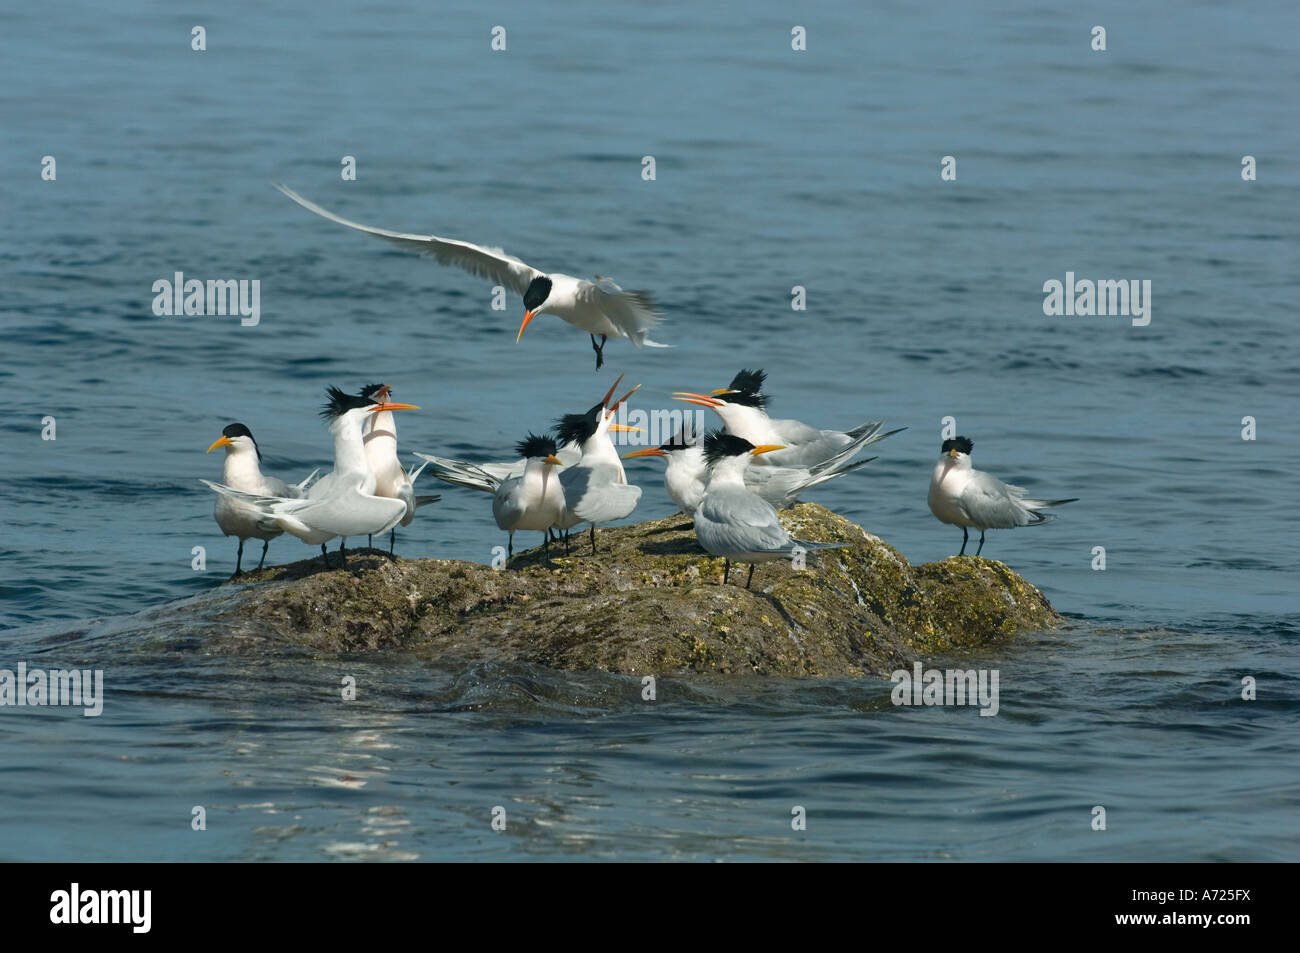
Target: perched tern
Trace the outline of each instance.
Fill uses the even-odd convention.
[[[1039,524],[1055,519],[1053,515],[1039,512],[1045,508],[1075,501],[1079,498],[1049,500],[1027,499],[1025,489],[1005,483],[988,473],[973,469],[970,455],[973,448],[972,440],[960,436],[943,441],[940,457],[934,468],[928,494],[928,504],[933,514],[942,522],[963,527],[963,545],[958,555],[963,555],[968,539],[968,527],[982,531],[976,555],[980,555],[986,530]]]
[[[762,370],[743,370],[734,377],[730,386],[705,394],[678,391],[673,398],[713,409],[722,419],[726,432],[743,438],[756,445],[782,445],[783,449],[754,461],[756,465],[813,467],[845,452],[851,457],[868,446],[905,428],[882,433],[883,421],[870,421],[846,432],[818,429],[797,420],[769,418],[766,409],[768,398],[761,392],[766,376]]]
[[[837,455],[813,467],[747,467],[744,472],[744,485],[777,509],[785,509],[793,506],[804,491],[855,470],[877,459],[873,457],[849,463],[849,453]],[[691,441],[683,428],[672,439],[656,448],[642,449],[623,454],[624,459],[653,456],[663,457],[666,461],[665,487],[670,497],[682,513],[692,516],[703,498],[709,478],[703,445]]]
[[[251,494],[292,498],[302,497],[305,485],[319,472],[315,471],[299,484],[289,485],[279,479],[262,474],[260,470],[260,449],[247,426],[241,423],[231,423],[223,429],[222,436],[212,443],[206,453],[225,446],[222,480],[225,484]],[[264,540],[262,555],[256,568],[262,569],[270,540],[282,534],[279,528],[265,529],[258,526],[258,510],[247,502],[218,495],[214,508],[214,518],[225,536],[238,536],[237,562],[234,577],[242,573],[242,550],[247,539],[254,538]]]
[[[517,453],[527,461],[523,475],[508,478],[500,483],[493,500],[493,514],[499,528],[508,532],[508,557],[513,555],[513,535],[518,530],[535,530],[543,533],[545,554],[549,558],[550,529],[561,521],[565,510],[565,496],[556,470],[564,465],[556,455],[557,447],[554,438],[530,434],[516,446]]]
[[[335,466],[333,471],[311,485],[303,499],[246,493],[225,485],[202,481],[219,494],[252,503],[259,509],[259,524],[265,529],[279,528],[312,545],[320,545],[325,567],[329,566],[325,542],[341,536],[339,551],[342,562],[346,567],[345,544],[349,536],[381,534],[395,526],[406,513],[406,502],[375,495],[376,479],[366,457],[362,434],[363,424],[367,415],[387,410],[418,409],[415,405],[390,402],[377,402],[330,387],[327,392],[329,399],[321,415],[329,421],[334,443]]]
[[[278,190],[311,212],[330,220],[429,256],[440,264],[456,266],[473,275],[510,289],[523,298],[525,313],[517,335],[517,342],[533,318],[544,313],[553,314],[590,334],[598,369],[603,365],[603,349],[607,339],[625,337],[638,346],[665,347],[649,338],[648,334],[661,315],[648,292],[623,289],[611,279],[597,275],[593,281],[558,273],[546,274],[497,248],[442,237],[398,232],[364,225],[344,218],[308,200],[284,185],[276,184]]]
[[[704,452],[710,475],[706,492],[694,515],[694,528],[699,543],[711,555],[724,557],[724,584],[727,580],[731,561],[750,563],[750,569],[746,584],[749,589],[756,563],[792,558],[797,551],[808,551],[841,547],[847,544],[807,542],[795,539],[782,527],[776,509],[760,496],[745,486],[744,475],[753,457],[782,449],[780,445],[755,445],[743,438],[726,433],[714,432],[704,438]]]
[[[363,442],[367,459],[376,479],[375,495],[404,501],[407,509],[399,524],[407,527],[412,522],[417,508],[437,501],[440,497],[436,495],[417,496],[414,491],[414,481],[427,464],[408,471],[402,467],[397,454],[396,427],[392,411],[382,410],[369,415],[363,431]],[[387,401],[391,396],[391,385],[371,384],[361,389],[360,395],[377,403]],[[394,553],[395,527],[390,530],[390,555]]]
[[[612,422],[616,409],[638,389],[638,385],[616,402],[609,405],[613,387],[603,401],[582,414],[564,415],[554,428],[557,440],[578,445],[582,449],[579,462],[560,471],[559,477],[565,500],[565,510],[555,528],[565,531],[581,523],[591,523],[592,553],[596,552],[595,525],[625,518],[633,512],[641,495],[641,488],[627,483],[621,460],[609,432],[641,432],[637,429]],[[623,379],[621,374],[614,387]]]

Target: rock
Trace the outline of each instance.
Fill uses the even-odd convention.
[[[696,672],[798,676],[886,674],[917,659],[988,646],[1023,630],[1055,627],[1061,620],[1040,591],[999,562],[968,555],[913,567],[892,546],[819,505],[801,504],[782,515],[791,533],[807,540],[852,542],[850,547],[809,554],[805,572],[779,561],[757,567],[751,592],[743,588],[748,566],[733,565],[729,584],[722,586],[723,562],[698,548],[688,519],[682,516],[597,531],[598,554],[591,555],[589,534],[575,535],[568,558],[553,544],[553,563],[547,566],[540,548],[519,554],[501,571],[477,563],[428,559],[391,559],[372,550],[352,551],[346,569],[323,570],[320,557],[250,573],[216,592],[174,607],[175,623],[209,652],[272,655],[306,651],[319,656],[397,647],[430,658],[520,661],[566,670],[600,670],[633,675]]]

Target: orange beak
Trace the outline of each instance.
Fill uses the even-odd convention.
[[[210,452],[215,449],[222,446],[230,445],[234,442],[229,438],[224,435],[210,445],[206,452]]]
[[[735,393],[739,392],[728,388],[724,388],[722,389],[717,389],[710,392],[712,395],[717,396]]]
[[[751,452],[751,456],[757,455],[773,451],[785,449],[785,445],[759,445]]]
[[[674,392],[673,399],[679,400],[707,407],[716,408],[724,405],[724,402],[717,400],[711,396],[689,392]]]
[[[645,432],[640,428],[616,423],[612,423],[609,428],[609,432],[626,433],[641,433]]]
[[[544,460],[545,463],[553,466],[563,466],[562,462],[556,455],[548,455]]]
[[[626,401],[642,386],[639,384],[635,386],[626,394],[612,405],[608,406],[608,412],[611,416],[616,411],[618,407]]]
[[[621,458],[625,459],[635,457],[662,456],[667,456],[666,452],[658,448],[646,448],[623,454]]]
[[[525,316],[520,326],[517,336],[516,343],[518,343],[521,338],[524,331],[534,318],[536,316],[536,312],[529,310],[525,312]]]
[[[383,411],[389,411],[407,409],[421,409],[416,405],[403,403],[387,402],[382,402],[366,408],[367,412],[375,413]]]
[[[621,374],[619,376],[603,398],[601,404],[607,408],[611,399],[615,391],[621,382],[625,374]]]
[[[953,450],[948,451],[948,455],[953,459],[957,459],[959,452],[955,449],[951,449]]]

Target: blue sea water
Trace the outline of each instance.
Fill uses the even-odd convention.
[[[680,859],[701,860],[1293,860],[1300,851],[1300,550],[1287,516],[1297,495],[1300,14],[1294,4],[806,3],[397,3],[229,3],[194,14],[163,3],[11,5],[0,12],[1,330],[0,508],[0,664],[105,669],[105,712],[0,709],[0,858],[10,860]],[[891,542],[916,564],[953,554],[960,535],[928,514],[924,493],[945,415],[975,441],[975,464],[1047,497],[1078,496],[1053,525],[990,535],[986,550],[1040,586],[1071,624],[964,661],[1000,671],[1001,710],[893,707],[885,680],[665,679],[648,705],[635,678],[514,666],[430,664],[397,654],[321,660],[227,658],[151,637],[146,609],[212,589],[233,569],[234,545],[218,534],[201,477],[218,477],[221,460],[202,452],[232,419],[250,425],[274,474],[295,479],[330,461],[329,437],[315,415],[325,386],[385,381],[421,409],[398,419],[402,449],[497,460],[526,432],[594,403],[621,372],[641,407],[667,407],[671,391],[721,388],[741,366],[767,369],[774,413],[843,428],[877,416],[910,429],[877,446],[880,460],[812,496]],[[313,217],[271,189],[274,180],[364,223],[497,244],[544,269],[603,274],[655,292],[667,314],[656,351],[611,341],[598,374],[585,334],[543,316],[515,343],[522,307],[493,311],[488,285]],[[488,561],[501,539],[482,495],[442,487],[443,499],[398,535],[399,554]],[[1043,315],[1043,283],[1067,275],[1152,281],[1152,321]],[[152,284],[174,275],[260,280],[261,319],[155,316]],[[646,488],[638,519],[672,511],[651,461],[629,469]],[[270,544],[273,563],[312,552],[285,536]],[[358,678],[359,699],[339,704],[341,676]],[[193,546],[208,548],[207,572],[190,569]],[[207,808],[207,832],[190,830],[193,806]],[[342,156],[356,156],[357,181],[340,179]],[[792,26],[807,28],[807,51],[791,50]],[[807,831],[791,830],[792,806],[807,808]],[[790,309],[793,286],[806,287],[807,311]],[[1107,807],[1107,831],[1090,828],[1095,805]],[[507,50],[490,49],[493,26],[506,27]],[[207,50],[191,50],[193,25],[205,26]],[[946,155],[957,159],[957,181],[939,178]],[[1107,28],[1105,52],[1089,47],[1096,24]],[[1256,157],[1258,180],[1242,181],[1245,155]],[[1257,700],[1241,700],[1243,677],[1257,679]],[[493,807],[506,808],[507,831],[491,829]],[[43,417],[56,418],[57,440],[41,440]]]

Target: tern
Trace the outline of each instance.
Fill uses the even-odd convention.
[[[928,492],[928,503],[933,515],[942,522],[963,527],[963,545],[958,555],[964,555],[969,528],[979,529],[981,534],[976,556],[980,556],[986,530],[1040,524],[1055,519],[1053,515],[1039,512],[1045,508],[1073,502],[1078,499],[1039,500],[1025,497],[1025,488],[1007,484],[988,473],[973,469],[970,455],[973,448],[972,441],[963,435],[943,441],[940,456],[934,468]]]
[[[513,556],[513,535],[518,530],[535,530],[543,533],[545,554],[549,560],[550,529],[561,521],[565,510],[564,493],[556,470],[564,465],[556,455],[557,447],[554,439],[529,433],[516,447],[517,452],[527,461],[523,475],[508,478],[500,483],[493,500],[493,514],[499,528],[509,533],[507,556]]]
[[[873,457],[850,463],[851,452],[837,455],[813,467],[747,467],[744,472],[744,485],[779,510],[794,506],[804,491],[855,470],[878,458]],[[690,440],[684,427],[672,439],[656,448],[642,449],[623,454],[623,459],[656,456],[666,459],[665,487],[670,497],[682,513],[693,516],[704,496],[708,480],[708,470],[703,446]]]
[[[306,485],[318,471],[314,471],[301,483],[292,486],[279,479],[262,474],[260,468],[261,457],[260,450],[248,427],[241,423],[231,423],[223,429],[222,436],[212,443],[206,453],[225,446],[222,480],[225,484],[251,494],[292,498],[301,497]],[[256,568],[262,569],[270,540],[282,534],[280,529],[264,529],[258,526],[258,511],[248,503],[219,495],[214,506],[214,518],[225,536],[238,536],[237,564],[232,578],[242,574],[242,553],[245,541],[250,538],[264,540],[262,555]]]
[[[453,265],[471,274],[510,289],[523,298],[525,313],[517,335],[517,343],[529,323],[540,314],[551,313],[590,334],[598,370],[603,364],[603,348],[608,338],[628,338],[638,347],[666,347],[648,338],[651,329],[662,316],[648,292],[624,289],[609,278],[597,275],[593,281],[558,273],[545,273],[496,248],[438,236],[405,233],[364,225],[342,217],[310,201],[281,183],[274,186],[295,202],[319,216],[429,256],[442,265]]]
[[[565,510],[555,528],[565,531],[581,523],[591,523],[592,553],[596,553],[595,524],[609,522],[627,517],[634,511],[642,492],[639,487],[628,484],[621,460],[609,432],[640,432],[638,428],[612,423],[616,409],[638,389],[638,385],[612,405],[608,404],[613,388],[603,401],[584,413],[564,415],[554,427],[557,440],[578,445],[581,449],[581,457],[577,463],[562,470],[559,476],[565,499]]]
[[[730,387],[717,390],[708,395],[690,392],[675,392],[674,399],[712,408],[722,419],[726,432],[743,438],[756,445],[782,445],[782,450],[754,461],[756,465],[814,467],[830,458],[847,452],[850,457],[868,446],[905,428],[882,433],[883,421],[870,421],[846,432],[818,429],[797,420],[769,418],[766,409],[768,398],[761,392],[766,375],[762,370],[743,370],[734,377]]]
[[[376,479],[375,495],[404,501],[407,509],[399,524],[407,527],[412,522],[417,508],[437,501],[440,497],[436,495],[415,495],[413,483],[427,464],[409,471],[403,468],[397,456],[396,425],[391,411],[383,410],[374,413],[367,419],[363,433],[363,442],[367,459]],[[391,397],[391,385],[371,384],[361,389],[360,396],[381,404]],[[390,530],[390,556],[394,551],[396,526]]]
[[[694,515],[694,529],[700,545],[712,555],[724,557],[724,585],[727,580],[731,561],[750,563],[750,569],[746,584],[749,589],[756,563],[792,558],[799,552],[843,547],[844,543],[821,543],[796,540],[782,527],[776,508],[744,485],[744,475],[753,457],[782,449],[780,445],[755,445],[743,438],[728,433],[712,432],[704,438],[704,452],[710,475],[706,492]]]
[[[406,513],[406,502],[375,495],[376,478],[366,457],[361,429],[367,415],[388,410],[419,409],[414,405],[384,401],[377,403],[368,398],[348,394],[331,386],[327,391],[329,399],[320,416],[329,420],[334,443],[335,468],[311,486],[303,499],[245,493],[225,485],[202,481],[219,494],[253,503],[259,509],[259,524],[265,529],[279,528],[312,545],[320,545],[325,567],[329,566],[325,542],[341,536],[339,551],[342,564],[346,566],[345,544],[347,537],[386,533],[399,522]]]

